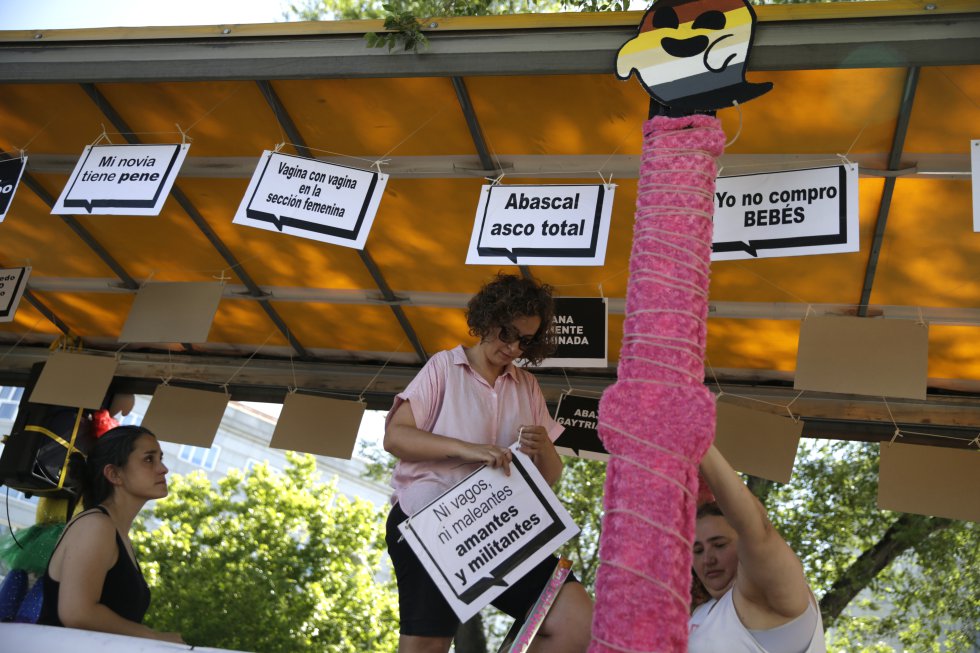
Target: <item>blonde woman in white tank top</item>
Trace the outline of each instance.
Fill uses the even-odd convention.
[[[717,502],[699,508],[694,548],[694,571],[712,599],[696,609],[690,619],[689,653],[825,653],[826,649],[819,610],[804,574],[800,560],[770,523],[765,510],[716,448],[712,446],[702,461],[700,469]]]

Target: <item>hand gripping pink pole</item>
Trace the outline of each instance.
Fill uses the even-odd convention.
[[[644,138],[618,381],[604,392],[599,409],[599,434],[610,456],[605,487],[603,527],[590,653],[687,653],[691,571],[699,462],[715,436],[715,402],[703,382],[716,160],[724,151],[725,137],[717,118],[703,114],[676,118],[658,116],[644,123]]]

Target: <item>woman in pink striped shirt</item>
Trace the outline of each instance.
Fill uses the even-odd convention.
[[[548,335],[553,318],[552,288],[527,278],[500,274],[482,288],[467,304],[467,322],[477,344],[436,353],[402,393],[397,395],[386,422],[384,448],[399,459],[392,476],[393,496],[386,537],[398,584],[401,619],[399,652],[446,653],[459,620],[405,541],[399,541],[398,525],[483,464],[509,472],[512,455],[509,447],[517,442],[550,484],[557,483],[564,465],[553,444],[564,429],[550,417],[536,377],[513,363],[520,358],[536,365],[554,350]],[[580,583],[572,577],[563,587],[530,650],[569,653],[587,650],[590,636],[592,602]],[[515,618],[523,619],[547,582],[557,561],[549,558],[498,597],[492,604]]]

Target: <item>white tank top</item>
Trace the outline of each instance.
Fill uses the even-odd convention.
[[[709,601],[696,609],[689,620],[689,634],[688,653],[768,653],[744,626],[737,615],[733,601],[733,589],[729,589],[720,599]],[[826,653],[822,620],[817,608],[817,620],[813,631],[810,635],[809,645],[804,649],[805,642],[800,642],[799,650],[805,653]]]

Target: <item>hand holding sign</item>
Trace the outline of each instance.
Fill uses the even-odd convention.
[[[460,620],[467,620],[550,555],[558,547],[579,531],[530,459],[519,450],[520,443],[510,449],[512,475],[505,475],[502,468],[482,467],[406,520],[398,528]]]
[[[460,440],[459,442],[465,446],[465,454],[460,457],[469,462],[481,462],[494,469],[501,468],[506,476],[510,476],[510,465],[512,458],[512,452],[510,449],[493,445],[485,444],[470,443]]]
[[[547,452],[555,448],[545,428],[540,425],[522,425],[519,429],[519,437],[518,444],[520,452],[534,459],[538,454]]]

